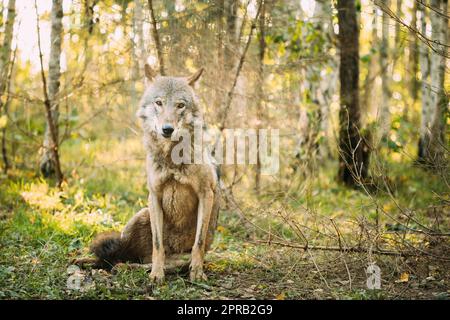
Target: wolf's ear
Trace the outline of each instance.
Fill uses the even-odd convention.
[[[153,81],[157,74],[150,66],[150,65],[146,63],[144,67],[145,73],[146,78],[150,81]]]
[[[204,70],[203,66],[202,68],[201,68],[193,74],[187,78],[187,81],[189,85],[193,86],[198,79],[199,79],[202,74]]]

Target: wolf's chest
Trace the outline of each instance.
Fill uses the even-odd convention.
[[[164,214],[164,224],[167,223],[177,228],[184,228],[196,225],[198,201],[197,196],[194,191],[189,185],[180,183],[174,179],[171,179],[164,183],[162,194],[162,207]]]

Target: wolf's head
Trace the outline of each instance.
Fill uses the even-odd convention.
[[[149,82],[141,101],[136,115],[143,120],[143,128],[146,133],[153,133],[157,135],[170,140],[171,136],[176,135],[183,129],[189,129],[193,127],[195,121],[201,118],[201,114],[197,104],[197,100],[193,88],[194,83],[199,79],[204,69],[202,68],[192,75],[188,77],[177,77],[157,76],[150,66],[145,64],[145,74]]]

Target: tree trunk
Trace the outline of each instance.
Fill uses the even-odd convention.
[[[9,72],[10,67],[11,53],[11,47],[13,35],[13,31],[15,18],[15,0],[9,0],[8,5],[8,9],[7,18],[4,31],[4,38],[2,46],[0,53],[0,111],[2,108],[2,97],[5,92],[7,85],[7,80]]]
[[[317,121],[320,114],[318,96],[319,96],[320,74],[323,66],[312,63],[310,64],[306,64],[304,68],[305,77],[304,86],[304,96],[309,106],[308,108],[310,115],[305,117],[307,131],[303,132],[305,137],[303,146],[300,147],[305,150],[306,161],[308,165],[308,170],[311,165],[316,154],[317,144],[317,138],[320,128]],[[321,1],[316,1],[312,19],[315,28],[319,34],[323,32],[321,24],[322,24],[321,20],[322,10],[323,9]],[[311,51],[307,54],[314,57],[314,45],[312,45]],[[309,114],[305,109],[305,115]],[[305,39],[308,35],[304,35]]]
[[[386,12],[386,10],[383,10],[382,17],[382,37],[380,51],[380,61],[382,88],[382,97],[380,114],[380,135],[382,139],[386,139],[389,133],[390,127],[390,107],[389,109],[390,99],[389,74],[388,70],[389,64],[389,53],[388,55],[389,47],[389,16]],[[384,5],[389,8],[390,0],[385,0]]]
[[[7,113],[8,105],[10,97],[8,93],[5,103],[3,105],[3,96],[5,93],[9,83],[12,70],[11,57],[11,47],[14,30],[15,15],[15,0],[9,0],[8,5],[8,9],[6,21],[4,29],[4,35],[2,47],[0,53],[0,112],[5,111],[0,114],[0,117],[3,113],[6,117]],[[6,146],[6,130],[7,122],[1,129],[2,133],[1,144],[1,148],[3,163],[3,172],[6,174],[9,168],[9,164]]]
[[[15,0],[10,0],[8,3],[8,10],[4,32],[4,37],[2,47],[0,54],[0,112],[3,108],[3,113],[6,118],[8,111],[8,105],[10,101],[10,96],[8,91],[5,102],[3,105],[3,96],[8,89],[9,92],[9,87],[12,71],[11,52],[11,46],[14,28],[15,14]],[[3,172],[6,174],[10,166],[7,153],[6,142],[6,129],[7,123],[4,123],[4,127],[1,128],[2,133],[1,144],[1,148],[3,163]]]
[[[400,31],[401,33],[401,27],[400,23],[395,23],[395,45],[397,50],[401,49],[401,36]],[[401,19],[402,19],[402,4],[402,0],[397,0],[396,3],[396,16]]]
[[[136,90],[136,81],[140,80],[145,81],[141,76],[142,72],[144,69],[144,64],[146,61],[146,55],[144,42],[143,35],[144,35],[143,28],[143,16],[142,5],[141,0],[134,0],[134,8],[132,22],[133,33],[132,44],[132,58],[131,79],[130,86],[131,104],[131,108],[136,108],[138,102],[138,98]]]
[[[238,52],[238,45],[236,31],[237,15],[238,1],[234,0],[226,0],[224,3],[227,33],[226,34],[226,41],[224,55],[224,64],[225,70],[229,80],[231,75],[230,73],[233,69],[235,65],[236,52]]]
[[[51,148],[58,148],[58,127],[59,107],[58,94],[60,86],[60,60],[61,52],[62,30],[62,23],[63,13],[62,0],[53,0],[51,15],[51,43],[49,63],[48,99],[50,103],[51,119],[52,123],[47,123],[43,145],[43,153],[40,164],[40,169],[45,178],[56,174],[59,181],[59,179],[57,171],[61,169],[56,167],[59,159],[55,159],[55,155]],[[54,138],[50,130],[50,126],[54,127]]]
[[[420,42],[420,47],[419,59],[421,75],[421,116],[420,135],[418,145],[418,161],[423,162],[425,159],[426,147],[429,143],[429,136],[428,131],[430,119],[430,107],[431,103],[430,98],[430,85],[429,80],[430,72],[429,49],[426,43]],[[419,6],[421,28],[421,32],[425,34],[427,25],[426,18],[426,8],[422,5]]]
[[[446,117],[448,106],[448,99],[444,88],[445,76],[445,66],[446,62],[445,55],[447,51],[446,45],[448,42],[447,36],[448,28],[448,22],[446,16],[439,13],[431,9],[430,14],[432,30],[432,38],[439,43],[444,45],[436,45],[435,49],[431,53],[430,65],[431,81],[431,106],[428,131],[429,135],[429,142],[424,146],[425,150],[425,162],[430,165],[434,171],[439,171],[445,168],[446,148],[445,140],[446,128]],[[448,0],[432,0],[430,5],[438,11],[447,13]]]
[[[372,11],[372,19],[371,26],[372,28],[370,45],[372,49],[370,55],[370,59],[369,63],[367,67],[368,68],[367,75],[364,81],[364,88],[361,107],[363,111],[363,114],[369,114],[370,111],[373,110],[374,102],[376,95],[376,91],[375,81],[378,71],[379,67],[378,62],[378,54],[375,48],[379,47],[378,31],[377,22],[378,22],[377,15],[377,6],[373,6]]]
[[[89,65],[92,60],[93,55],[93,51],[90,46],[89,40],[91,39],[94,29],[95,24],[94,13],[94,8],[99,0],[83,0],[83,13],[81,18],[84,30],[83,34],[84,40],[84,51],[83,68],[81,74],[85,73]]]
[[[224,88],[225,80],[223,77],[224,75],[224,21],[224,0],[215,0],[216,9],[217,29],[217,58],[216,65],[217,71],[215,81],[216,79],[215,94],[215,100],[214,105],[217,110],[219,110],[223,103],[224,95],[222,89]]]
[[[418,38],[415,32],[411,29],[409,36],[409,51],[408,62],[409,66],[408,68],[410,73],[409,90],[410,95],[413,104],[417,100],[419,88],[419,83],[417,79],[418,67],[419,53],[418,42]],[[417,23],[417,15],[418,5],[417,0],[413,2],[412,14],[411,27],[415,30],[419,30]],[[407,118],[408,107],[405,107],[404,114],[405,118]]]
[[[329,113],[330,103],[337,87],[338,70],[338,61],[331,57],[326,63],[326,65],[318,64],[318,69],[317,71],[318,79],[321,79],[316,90],[315,99],[318,104],[318,133],[326,137],[327,135],[329,124]],[[324,45],[322,49],[323,54],[328,54],[333,42],[334,34],[332,18],[332,8],[328,0],[316,0],[316,4],[314,14],[315,20],[315,26],[319,33],[323,33],[324,41]],[[329,146],[325,138],[321,143],[318,143],[318,148],[319,154],[322,159],[330,157]],[[325,70],[324,75],[322,72]]]
[[[85,27],[88,32],[89,35],[92,35],[95,23],[94,16],[94,8],[97,3],[100,0],[84,0],[84,14],[83,18]]]
[[[145,46],[143,26],[144,22],[143,11],[143,7],[141,1],[143,0],[135,0],[135,11],[134,20],[136,31],[136,33],[138,37],[138,45],[139,53],[136,57],[140,60],[138,64],[139,70],[138,74],[141,74],[142,71],[147,58],[147,54]]]
[[[257,104],[256,105],[256,117],[257,129],[261,129],[261,123],[263,119],[264,114],[263,110],[264,102],[264,89],[263,91],[264,83],[264,62],[266,47],[265,35],[266,5],[265,0],[261,0],[261,12],[259,18],[259,35],[258,70],[256,89]],[[259,138],[259,131],[257,130],[257,159],[255,177],[255,190],[257,195],[261,194],[260,193],[261,167],[261,161],[259,151],[259,147],[260,143]]]
[[[337,3],[339,30],[340,64],[339,70],[340,82],[340,105],[339,120],[340,124],[339,141],[339,163],[338,180],[349,186],[353,187],[363,182],[367,175],[367,168],[365,163],[363,163],[363,152],[360,133],[360,119],[359,90],[358,86],[359,80],[359,27],[357,21],[357,15],[356,11],[355,0],[338,0]]]

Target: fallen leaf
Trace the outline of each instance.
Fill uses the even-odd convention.
[[[283,293],[278,294],[275,298],[277,300],[285,300],[285,294]]]
[[[409,281],[409,274],[407,272],[403,272],[400,276],[399,280],[395,281],[397,283],[405,283]]]

